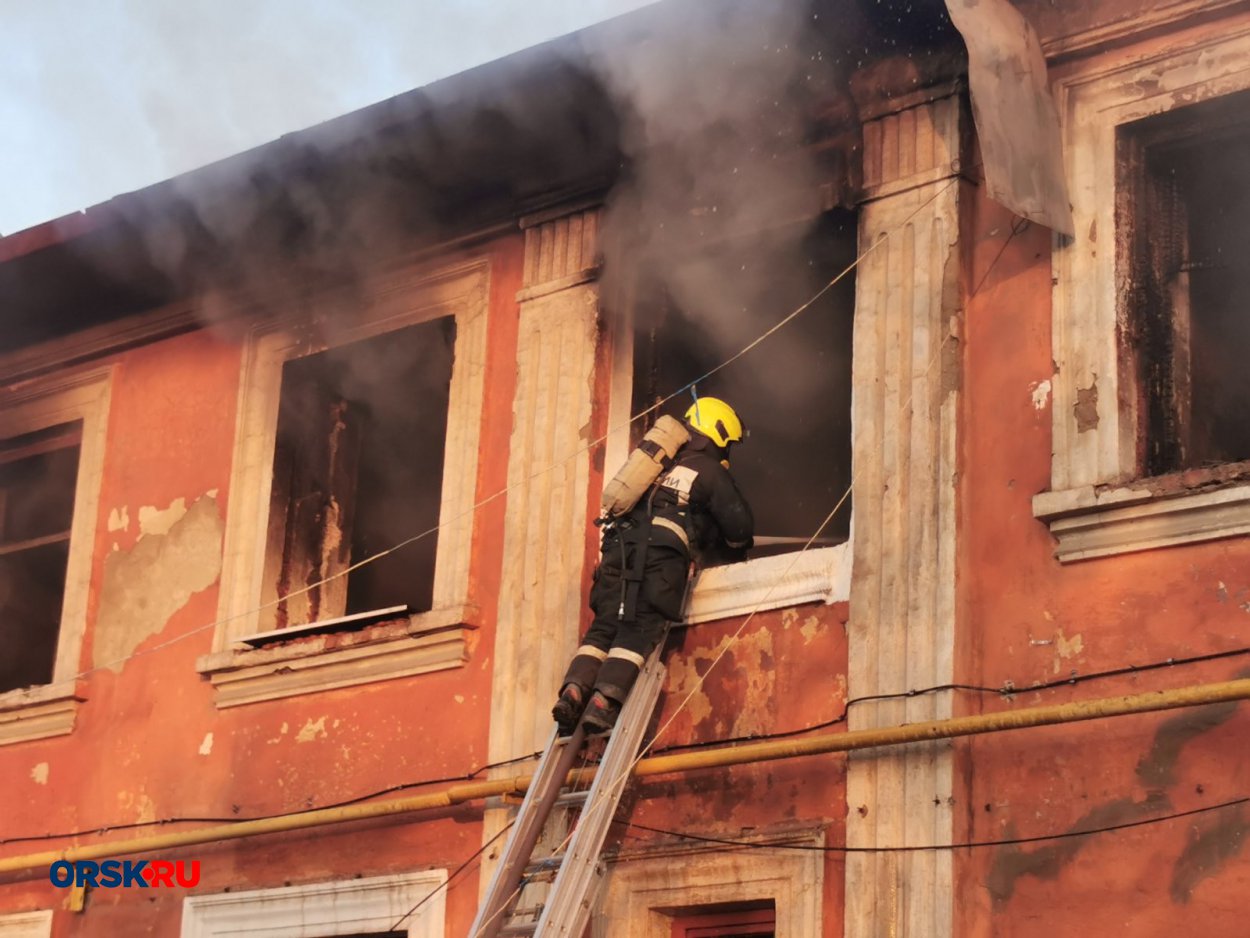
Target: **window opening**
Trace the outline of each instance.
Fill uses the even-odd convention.
[[[774,904],[770,901],[766,907],[755,903],[739,908],[714,912],[702,910],[684,914],[675,919],[672,926],[671,938],[771,938],[775,935],[776,917]]]
[[[338,579],[318,584],[364,558],[438,525],[442,495],[443,467],[455,331],[454,317],[443,317],[284,363],[274,463],[265,582],[267,599],[278,600],[275,625],[281,628],[403,605],[411,614],[432,607],[437,532]]]
[[[1245,406],[1250,390],[1250,272],[1244,261],[1250,238],[1250,96],[1242,94],[1180,109],[1122,127],[1118,141],[1121,196],[1116,207],[1121,238],[1120,294],[1128,305],[1129,338],[1138,378],[1140,464],[1148,476],[1250,459],[1250,411]]]
[[[699,394],[723,398],[734,406],[748,428],[749,438],[731,453],[732,473],[753,509],[759,538],[791,539],[789,543],[757,546],[752,556],[800,549],[851,484],[851,362],[854,297],[854,274],[849,274],[801,314],[746,355],[698,385]],[[746,243],[732,243],[689,260],[683,271],[686,284],[706,283],[724,271],[747,271],[738,303],[731,307],[691,312],[692,303],[680,304],[673,289],[642,285],[637,302],[632,411],[638,413],[728,358],[804,302],[855,261],[858,230],[853,212],[831,212],[791,251],[774,246],[794,234],[780,231]],[[632,427],[634,444],[662,412],[681,418],[693,400],[687,391]],[[814,546],[843,542],[849,537],[850,499]],[[765,257],[772,266],[766,271],[751,270]]]
[[[60,425],[0,442],[0,649],[0,692],[51,682],[57,652],[82,435],[81,422]]]

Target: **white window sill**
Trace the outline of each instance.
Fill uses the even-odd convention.
[[[0,695],[0,745],[5,745],[69,734],[74,726],[78,708],[82,700],[76,695],[73,682],[13,690]]]
[[[197,661],[196,670],[209,678],[216,689],[216,707],[224,708],[458,667],[468,662],[467,634],[476,628],[476,608],[463,605],[424,612],[350,632],[311,635],[269,647],[253,648],[242,646],[201,656]]]
[[[694,583],[685,622],[695,624],[813,602],[832,603],[849,600],[851,553],[849,542],[835,546],[813,549],[800,553],[791,552],[702,570]]]
[[[1055,556],[1063,563],[1229,537],[1250,534],[1250,484],[1221,483],[1218,470],[1212,473],[1185,473],[1114,488],[1087,486],[1081,488],[1037,494],[1033,501],[1034,516],[1047,522],[1057,542]]]
[[[444,933],[444,897],[439,892],[448,878],[445,869],[423,871],[342,881],[193,896],[183,899],[182,938],[208,938],[221,935],[302,938],[318,935],[389,931],[397,920],[404,920],[404,926],[394,932],[397,938],[441,938]],[[418,914],[413,913],[418,903],[422,905]]]

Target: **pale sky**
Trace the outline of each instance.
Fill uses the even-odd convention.
[[[0,0],[0,233],[9,234],[132,191],[298,130],[643,5],[652,0],[41,0]]]

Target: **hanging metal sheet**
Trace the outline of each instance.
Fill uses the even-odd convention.
[[[990,196],[1019,215],[1070,236],[1075,233],[1064,172],[1060,128],[1055,105],[1049,90],[1046,65],[1039,41],[1029,22],[1006,0],[946,0],[947,8],[968,49],[972,109],[983,157],[986,182]]]

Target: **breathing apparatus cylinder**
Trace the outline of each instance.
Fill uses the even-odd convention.
[[[659,477],[667,464],[674,458],[679,448],[690,440],[690,435],[685,426],[673,417],[665,415],[660,417],[629,456],[624,465],[604,487],[601,503],[602,510],[610,518],[618,517],[630,511]]]

